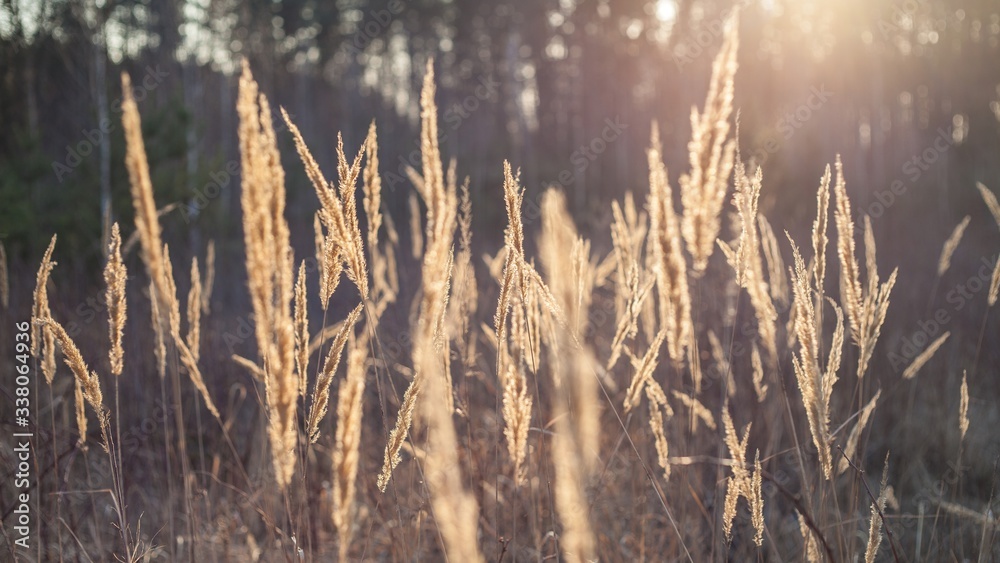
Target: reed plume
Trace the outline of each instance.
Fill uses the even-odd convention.
[[[825,293],[825,278],[827,262],[826,256],[829,206],[830,193],[831,171],[828,163],[821,178],[816,198],[817,202],[817,214],[812,226],[812,242],[814,254],[813,263],[813,280],[815,291],[815,310],[817,331],[821,333],[823,325],[823,308]],[[840,168],[838,166],[838,184],[841,180]]]
[[[666,337],[666,332],[662,329],[656,336],[644,355],[640,358],[636,358],[629,353],[632,360],[633,376],[625,396],[623,407],[626,413],[630,412],[638,403],[641,399],[641,393],[649,386],[653,386],[659,389],[657,396],[664,395],[659,383],[652,378],[652,374],[657,366],[659,351]]]
[[[129,176],[131,197],[135,211],[136,232],[140,243],[142,259],[151,281],[150,299],[156,301],[152,306],[157,313],[153,320],[157,337],[160,373],[162,378],[165,373],[165,351],[162,343],[169,324],[170,300],[176,298],[176,292],[171,292],[167,285],[159,216],[155,203],[138,110],[132,92],[130,78],[127,73],[122,73],[122,119],[126,142],[126,166]]]
[[[51,317],[48,299],[47,286],[51,272],[56,263],[51,260],[57,238],[54,234],[43,256],[36,278],[36,286],[34,290],[31,323],[31,352],[34,357],[42,359],[42,371],[47,384],[51,385],[55,371],[55,336],[48,323],[40,322]]]
[[[894,269],[888,280],[880,284],[875,256],[876,250],[870,219],[866,215],[864,221],[867,286],[861,285],[858,263],[855,256],[854,225],[839,155],[836,161],[837,180],[835,186],[835,219],[838,235],[837,248],[841,268],[840,275],[841,301],[850,324],[852,339],[859,348],[857,376],[863,379],[874,351],[887,310],[891,291],[895,283],[898,270]]]
[[[786,234],[792,246],[794,262],[793,278],[793,306],[795,314],[795,329],[800,346],[798,355],[793,358],[793,367],[801,394],[813,440],[824,476],[828,480],[832,478],[832,459],[830,450],[829,405],[833,387],[838,379],[836,374],[840,366],[844,335],[843,312],[831,300],[837,319],[836,326],[825,371],[820,368],[819,342],[810,277],[795,242]]]
[[[844,456],[838,462],[837,474],[839,475],[848,469],[849,465],[848,458],[853,458],[856,452],[860,440],[861,434],[867,424],[870,417],[874,411],[881,393],[880,389],[862,409],[858,415],[857,421],[854,427],[848,436],[844,449]]]
[[[763,402],[766,397],[768,389],[768,385],[764,383],[764,368],[760,356],[759,350],[756,344],[752,344],[751,353],[751,364],[753,371],[753,378],[752,380],[758,402]]]
[[[291,309],[293,297],[293,254],[290,246],[288,225],[284,217],[285,195],[283,170],[280,163],[269,103],[264,95],[259,93],[248,64],[244,62],[238,93],[239,136],[242,180],[241,200],[248,284],[255,321],[255,333],[259,353],[265,367],[265,395],[268,412],[268,432],[276,481],[280,489],[285,489],[291,480],[294,468],[297,437],[296,417],[299,383],[295,373],[294,321]]]
[[[937,275],[941,276],[949,269],[952,257],[960,242],[965,230],[971,221],[971,216],[966,215],[962,221],[955,227],[943,246],[938,262]]]
[[[1000,227],[1000,203],[992,192],[984,184],[977,182],[977,188],[986,204],[998,227]]]
[[[448,318],[449,339],[455,342],[459,355],[468,373],[476,361],[476,339],[469,323],[474,317],[477,309],[478,293],[475,271],[472,262],[472,210],[468,179],[461,186],[458,223],[459,231],[459,246],[454,265],[454,279],[452,285],[452,295],[449,301]]]
[[[298,377],[298,390],[299,396],[305,396],[307,389],[307,375],[309,360],[309,335],[305,276],[306,278],[306,268],[305,261],[301,261],[294,292],[294,307],[293,311],[295,331],[295,347],[296,369]]]
[[[885,508],[887,497],[888,453],[883,469],[880,492],[878,498],[872,505],[871,510],[868,541],[865,553],[865,563],[874,563],[882,539],[881,530],[882,521],[881,518],[881,513]]]
[[[347,317],[341,326],[324,362],[313,391],[310,409],[307,418],[307,434],[310,443],[315,443],[319,437],[319,424],[327,412],[329,397],[329,390],[341,359],[344,348],[347,343],[360,316],[363,306],[359,304]]]
[[[990,283],[987,302],[990,307],[995,305],[1000,295],[1000,259],[998,259],[994,265]]]
[[[735,251],[722,241],[718,242],[736,273],[736,283],[747,290],[757,319],[759,338],[767,350],[770,365],[776,365],[777,361],[776,323],[777,315],[767,284],[765,280],[757,218],[758,214],[758,200],[762,182],[762,172],[759,166],[752,179],[746,175],[744,165],[738,157],[735,167],[736,187],[733,202],[739,213],[741,228],[737,247]]]
[[[722,414],[724,433],[724,440],[730,455],[733,460],[732,469],[733,473],[727,480],[726,492],[724,500],[723,521],[723,530],[727,540],[731,539],[732,522],[735,516],[739,497],[744,497],[751,506],[754,515],[753,522],[756,528],[758,524],[756,514],[759,506],[762,511],[762,501],[759,496],[760,488],[756,481],[760,478],[759,459],[759,451],[753,476],[746,468],[745,461],[750,431],[752,424],[747,424],[741,440],[738,436],[727,405],[722,408]],[[760,525],[758,529],[758,535],[762,535],[762,515]]]
[[[768,271],[767,279],[771,297],[774,302],[785,306],[789,304],[790,294],[784,263],[780,251],[778,241],[770,224],[763,214],[758,214],[758,227],[761,238],[761,245],[763,249]]]
[[[282,115],[294,138],[296,148],[308,176],[313,185],[321,205],[320,218],[328,234],[326,244],[330,246],[324,252],[323,268],[330,268],[328,283],[334,287],[339,273],[331,255],[337,254],[346,266],[348,277],[357,287],[364,301],[369,297],[368,274],[355,196],[357,181],[361,172],[361,163],[370,142],[374,142],[372,130],[355,158],[349,164],[345,151],[342,137],[338,132],[337,153],[338,184],[336,188],[325,179],[317,163],[311,154],[299,130],[282,107]],[[321,299],[326,301],[334,290],[328,286],[325,291],[321,289]]]
[[[950,336],[950,331],[946,331],[917,356],[905,370],[902,375],[903,379],[912,379],[919,371],[934,355]]]
[[[88,422],[85,409],[86,404],[83,392],[82,382],[78,379],[74,377],[74,392],[75,416],[78,432],[77,448],[85,452],[89,449],[86,442],[88,431]]]
[[[197,257],[193,257],[192,260],[190,276],[191,284],[189,291],[187,303],[187,315],[188,331],[186,337],[186,344],[196,362],[200,359],[201,325],[202,299],[201,300],[202,287],[201,275],[199,269]]]
[[[354,509],[355,487],[360,456],[363,404],[366,374],[366,343],[362,340],[351,345],[348,350],[346,379],[339,389],[335,446],[332,454],[333,472],[333,522],[338,533],[340,561],[346,561],[354,526]]]
[[[108,260],[104,270],[104,277],[106,288],[105,294],[108,310],[110,346],[109,355],[111,373],[116,376],[121,375],[123,368],[123,357],[124,353],[122,343],[126,318],[126,304],[125,291],[127,276],[127,272],[121,257],[121,240],[118,222],[112,226],[108,255]]]
[[[682,221],[682,233],[693,262],[692,275],[697,278],[703,275],[719,232],[721,211],[734,161],[735,142],[729,138],[729,121],[732,111],[734,77],[737,70],[738,32],[739,9],[734,9],[725,26],[723,44],[713,63],[712,75],[704,108],[701,112],[692,107],[691,122],[692,132],[688,147],[690,171],[680,177],[681,199],[684,210]]]
[[[662,150],[658,126],[654,121],[651,131],[651,142],[647,154],[650,189],[647,205],[650,221],[648,233],[647,250],[652,256],[653,270],[655,276],[659,303],[659,324],[666,332],[668,354],[676,367],[682,362],[693,333],[690,298],[687,276],[687,265],[683,253],[679,220],[674,208],[673,197],[662,155]]]
[[[102,424],[107,420],[107,412],[103,405],[103,397],[97,373],[90,371],[83,359],[78,347],[61,325],[50,317],[40,318],[39,322],[50,329],[63,354],[64,361],[75,377],[81,388],[81,392],[88,405],[94,410]]]
[[[701,420],[710,430],[716,430],[716,424],[710,410],[694,397],[680,392],[676,390],[672,390],[672,395],[689,409],[690,415],[691,433],[696,432],[698,427],[698,420]]]

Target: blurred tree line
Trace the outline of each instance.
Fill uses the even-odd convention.
[[[471,179],[478,238],[499,245],[504,218],[499,201],[502,159],[521,167],[530,200],[551,184],[563,186],[584,229],[606,225],[610,200],[629,190],[646,193],[645,151],[652,119],[660,120],[672,181],[685,169],[691,105],[701,105],[725,17],[738,3],[741,10],[740,68],[736,89],[743,156],[763,164],[765,183],[761,206],[779,229],[808,222],[822,168],[841,152],[857,206],[874,214],[880,193],[899,180],[907,191],[879,214],[880,248],[901,249],[915,237],[945,238],[978,179],[996,188],[1000,70],[996,64],[1000,34],[1000,4],[995,0],[846,0],[838,3],[813,0],[514,0],[503,2],[407,0],[1,0],[0,19],[0,236],[16,261],[39,256],[52,232],[59,232],[61,259],[85,270],[99,263],[103,217],[132,222],[120,119],[120,72],[128,71],[137,91],[158,205],[177,204],[163,219],[180,248],[201,248],[208,236],[240,244],[235,97],[241,61],[246,59],[274,105],[288,109],[329,177],[334,174],[333,148],[340,130],[349,150],[356,150],[372,118],[377,120],[387,204],[399,223],[405,221],[409,183],[401,169],[418,147],[418,94],[426,58],[435,57],[443,149]],[[285,134],[289,211],[301,248],[308,248],[315,198]],[[941,226],[917,232],[911,215],[917,212]]]

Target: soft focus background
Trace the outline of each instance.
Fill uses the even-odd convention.
[[[721,43],[722,19],[735,3],[743,8],[736,104],[742,111],[740,149],[763,164],[766,186],[761,207],[779,229],[799,223],[825,165],[842,154],[852,195],[863,208],[876,202],[874,194],[901,179],[907,192],[877,220],[881,247],[896,254],[942,240],[976,197],[973,182],[996,178],[998,148],[1000,5],[995,1],[884,0],[727,2],[706,0],[538,1],[252,1],[223,0],[98,2],[5,0],[0,7],[0,199],[0,234],[15,260],[37,259],[53,231],[66,237],[56,253],[66,266],[89,268],[98,262],[102,209],[127,223],[130,211],[119,110],[121,70],[130,72],[137,86],[158,203],[182,203],[164,222],[183,224],[193,247],[204,237],[238,238],[238,180],[224,181],[228,162],[237,162],[234,103],[239,61],[248,59],[265,92],[294,116],[326,169],[331,165],[336,132],[342,131],[348,146],[359,144],[371,119],[378,121],[384,174],[398,196],[409,188],[398,167],[417,147],[417,95],[426,57],[436,57],[444,153],[457,159],[460,176],[470,175],[476,204],[498,194],[502,158],[521,167],[529,195],[558,182],[568,192],[577,220],[587,227],[607,225],[610,199],[646,187],[645,154],[652,118],[662,123],[668,167],[679,171],[686,155],[690,107],[703,101],[712,58]],[[311,218],[315,201],[297,165],[290,169],[290,218]],[[495,206],[478,206],[482,240],[498,242],[502,217]],[[940,135],[949,143],[930,163],[905,167]],[[622,124],[593,150],[579,150],[601,135],[609,122]],[[405,215],[405,197],[394,197],[392,212]]]
[[[642,203],[649,188],[646,156],[652,120],[659,121],[671,183],[687,166],[691,107],[702,105],[726,16],[739,4],[741,25],[736,94],[741,155],[764,169],[760,208],[776,230],[806,242],[815,212],[815,192],[825,167],[841,155],[855,214],[867,213],[874,227],[883,279],[898,265],[900,275],[872,364],[873,384],[886,390],[860,455],[875,482],[887,450],[894,456],[890,479],[906,515],[936,508],[921,502],[943,486],[978,511],[993,495],[1000,423],[1000,321],[984,309],[987,280],[1000,250],[1000,235],[974,184],[1000,189],[1000,0],[887,0],[617,0],[406,1],[320,0],[0,0],[0,235],[11,266],[11,315],[28,318],[38,262],[53,233],[58,233],[52,309],[84,350],[106,347],[101,244],[105,219],[121,222],[125,239],[134,231],[121,120],[121,71],[133,78],[158,207],[168,206],[161,220],[175,263],[186,264],[215,240],[217,273],[202,359],[210,391],[222,408],[250,427],[253,383],[229,355],[253,356],[240,211],[236,97],[241,62],[247,59],[264,94],[291,114],[328,177],[333,176],[338,131],[351,154],[361,143],[372,119],[376,120],[386,206],[400,234],[402,297],[383,323],[405,327],[419,262],[409,255],[408,199],[414,189],[402,168],[419,164],[419,91],[427,58],[435,58],[442,151],[471,182],[475,255],[492,254],[503,245],[502,161],[522,169],[528,239],[540,229],[534,203],[548,185],[563,186],[579,229],[602,257],[610,248],[611,201],[633,192]],[[159,452],[159,432],[143,426],[158,404],[140,379],[122,377],[122,425],[136,441],[127,465],[135,510],[156,513],[158,478],[144,452]],[[289,221],[297,257],[312,256],[316,198],[281,120],[274,116],[287,177]],[[131,250],[129,317],[126,346],[127,369],[153,373],[148,308],[139,253]],[[615,482],[616,502],[596,528],[641,511],[655,521],[651,533],[665,535],[662,515],[643,493],[643,475],[627,466],[620,471],[634,480]],[[994,529],[958,519],[934,531],[939,553],[974,555],[983,541],[996,548]],[[957,387],[964,369],[970,374],[973,418],[962,465],[956,468]],[[914,354],[945,329],[953,335],[913,385],[900,385],[899,374]],[[935,275],[942,243],[966,214],[973,218],[944,278]],[[419,517],[427,499],[400,498],[371,511]],[[734,314],[710,287],[698,287],[707,318]],[[70,381],[56,386],[54,412],[71,414]],[[244,463],[263,465],[266,454],[237,442]],[[867,502],[860,490],[857,527],[866,538]],[[480,290],[482,311],[495,307],[495,286]],[[363,462],[377,470],[381,438]],[[490,283],[484,264],[475,259],[481,288]],[[341,294],[332,319],[350,308]],[[912,548],[914,526],[901,531]],[[944,311],[947,322],[927,324]]]

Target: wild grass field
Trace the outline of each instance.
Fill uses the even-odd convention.
[[[123,73],[121,122],[128,150],[114,166],[127,168],[134,222],[107,221],[101,242],[103,279],[85,281],[52,260],[64,237],[54,232],[47,250],[20,270],[3,268],[4,350],[16,349],[14,332],[29,332],[32,386],[31,550],[17,546],[16,443],[4,440],[3,554],[22,561],[1000,561],[1000,458],[996,303],[1000,289],[1000,178],[951,188],[976,194],[976,205],[935,244],[878,253],[881,220],[849,197],[846,157],[814,171],[805,222],[792,226],[758,210],[770,182],[744,143],[734,93],[739,47],[738,13],[729,19],[711,67],[704,103],[691,111],[687,167],[667,171],[659,125],[648,123],[643,189],[603,202],[612,217],[600,235],[579,230],[564,189],[525,185],[516,161],[492,163],[502,180],[476,199],[442,147],[434,61],[427,63],[419,96],[419,166],[409,167],[406,190],[386,191],[378,141],[389,134],[374,120],[361,144],[328,146],[304,133],[308,115],[290,115],[254,81],[254,59],[244,61],[236,100],[242,242],[204,241],[190,261],[175,260],[160,220],[172,203],[159,198],[144,144],[143,109]],[[304,177],[311,184],[314,240],[292,235],[311,230],[286,218],[287,185]],[[476,243],[479,213],[506,213],[502,247]],[[101,284],[90,322],[69,326],[78,285]],[[5,401],[14,406],[15,355],[3,358]],[[249,309],[219,290],[216,279],[245,284]],[[406,199],[407,216],[386,213],[388,197]],[[313,154],[336,152],[336,169],[324,169]],[[609,250],[592,242],[611,233]],[[17,432],[6,413],[1,427]]]

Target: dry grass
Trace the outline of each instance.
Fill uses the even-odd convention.
[[[127,307],[125,295],[127,272],[121,257],[121,238],[117,222],[112,227],[107,263],[104,272],[104,278],[106,286],[106,300],[108,304],[109,334],[111,344],[109,355],[112,374],[117,376],[122,374],[124,352],[122,344],[126,319],[126,311]]]
[[[961,331],[953,326],[919,354],[901,376],[882,372],[876,353],[897,273],[880,280],[873,223],[865,216],[857,229],[840,159],[820,179],[807,257],[786,230],[789,247],[779,242],[767,217],[763,172],[741,161],[730,127],[738,39],[735,18],[726,25],[703,109],[693,111],[687,170],[670,185],[659,128],[653,124],[647,154],[649,193],[611,202],[610,251],[580,234],[561,190],[541,191],[537,216],[516,166],[506,161],[484,198],[505,205],[504,247],[484,260],[495,283],[479,283],[473,241],[472,187],[441,154],[433,63],[428,61],[420,98],[420,170],[408,169],[414,191],[392,194],[408,210],[415,264],[395,258],[401,241],[383,195],[376,124],[351,158],[337,135],[335,183],[327,180],[297,127],[282,109],[291,142],[317,197],[310,248],[317,270],[295,254],[286,204],[285,177],[270,104],[244,65],[238,99],[244,256],[253,321],[251,351],[229,354],[240,380],[202,377],[216,372],[211,300],[217,250],[209,242],[203,276],[198,258],[192,258],[183,338],[178,282],[160,227],[136,104],[126,88],[123,115],[131,193],[152,315],[151,345],[164,399],[169,380],[176,400],[162,426],[166,478],[180,466],[184,493],[154,525],[177,527],[164,534],[173,558],[207,559],[235,542],[260,559],[525,560],[759,559],[875,561],[884,530],[895,554],[893,506],[887,457],[879,496],[872,501],[867,539],[857,529],[868,507],[855,481],[843,473],[884,449],[882,417],[892,415],[896,388],[938,390],[908,383],[945,344],[950,358]],[[32,350],[52,384],[57,344],[74,379],[74,404],[51,418],[76,425],[80,449],[86,448],[88,409],[97,412],[124,549],[112,547],[114,557],[136,562],[138,538],[130,533],[124,502],[147,502],[124,494],[120,440],[113,437],[100,379],[49,305],[55,236],[37,271],[32,307]],[[118,223],[111,226],[105,271],[110,374],[120,376],[126,364],[126,272]],[[221,430],[185,427],[179,372],[184,371]],[[980,447],[970,415],[969,380],[963,373],[958,412],[959,444]],[[943,245],[937,277],[962,264],[956,249],[972,219],[967,215]],[[720,239],[723,205],[732,193],[733,239]],[[260,429],[251,424],[245,398],[260,396]],[[968,508],[963,517],[992,530],[988,515]],[[1000,225],[1000,206],[982,184],[979,191]],[[128,358],[139,389],[148,364]],[[839,295],[825,295],[828,274],[838,276]],[[987,302],[996,303],[1000,275],[996,267]],[[856,254],[856,229],[863,233],[864,264]],[[829,243],[835,244],[837,266],[827,264]],[[844,353],[848,330],[857,350]],[[309,316],[318,299],[323,321]],[[336,392],[336,420],[326,416]],[[217,404],[209,392],[227,385]],[[351,282],[338,291],[342,272]],[[981,557],[992,555],[982,538]],[[197,434],[199,449],[185,445]]]

